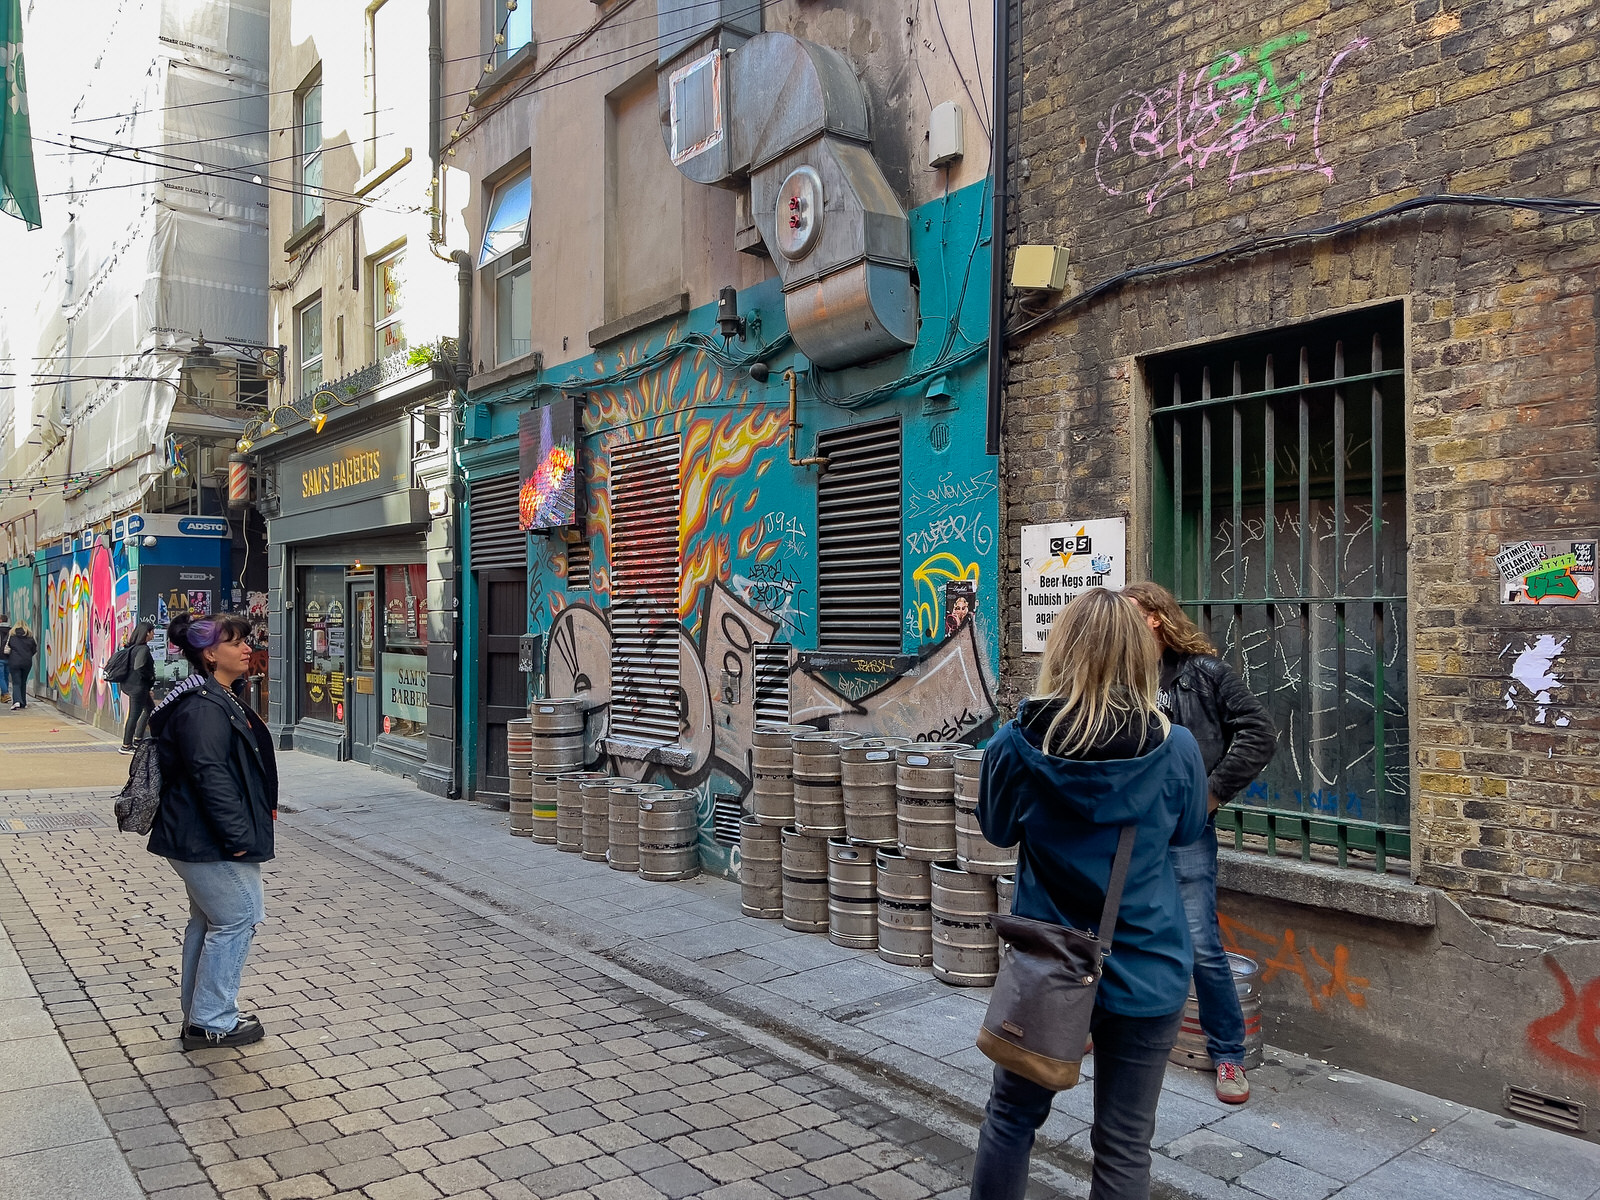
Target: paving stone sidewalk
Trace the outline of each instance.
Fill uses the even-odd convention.
[[[185,903],[168,867],[110,824],[108,792],[0,793],[0,844],[0,919],[70,1058],[62,1088],[85,1089],[79,1145],[101,1138],[123,1173],[123,1190],[70,1186],[67,1178],[3,1173],[46,1115],[12,1062],[0,1085],[0,1191],[8,1200],[143,1194],[163,1200],[293,1200],[314,1197],[617,1200],[777,1200],[907,1200],[965,1196],[972,1144],[961,1124],[933,1111],[916,1120],[802,1053],[717,1027],[665,989],[598,970],[592,957],[519,932],[513,919],[406,878],[283,821],[279,857],[269,868],[269,917],[248,964],[242,997],[271,1033],[254,1047],[183,1054],[177,1046],[176,975]]]

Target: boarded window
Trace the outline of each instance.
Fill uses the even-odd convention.
[[[1405,617],[1406,563],[1403,330],[1400,306],[1386,306],[1266,335],[1207,346],[1149,360],[1146,372],[1153,396],[1152,527],[1156,572],[1267,706],[1280,734],[1277,756],[1239,803],[1332,820],[1357,820],[1401,828],[1409,825],[1409,755]]]
[[[612,663],[611,735],[652,745],[666,745],[677,741],[682,709],[679,658],[678,594],[680,517],[680,439],[675,435],[617,447],[611,451]]]
[[[896,654],[902,650],[901,445],[899,420],[893,419],[824,432],[818,436],[818,453],[828,458],[818,486],[818,641],[820,650]]]

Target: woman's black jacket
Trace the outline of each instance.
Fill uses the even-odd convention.
[[[1227,803],[1256,778],[1274,756],[1276,729],[1261,702],[1228,664],[1210,655],[1190,655],[1179,658],[1175,677],[1167,690],[1170,702],[1169,717],[1195,736],[1206,768],[1211,796],[1218,805]]]
[[[192,676],[180,683],[155,711],[150,720],[162,774],[161,801],[148,844],[149,852],[184,862],[240,861],[261,863],[274,857],[274,817],[277,806],[278,776],[271,741],[260,718],[226,695],[221,685],[208,677]]]
[[[31,635],[13,633],[8,638],[8,652],[7,657],[8,669],[23,672],[30,671],[37,651],[37,643]]]

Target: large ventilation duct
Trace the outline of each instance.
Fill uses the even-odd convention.
[[[662,67],[659,75],[664,137],[675,165],[690,179],[711,185],[748,190],[754,222],[781,276],[788,327],[798,347],[818,365],[834,369],[865,362],[915,344],[918,300],[911,282],[908,220],[871,151],[867,98],[850,63],[834,50],[781,33],[765,32],[746,39],[741,29],[707,24],[698,39]],[[683,9],[683,0],[657,0],[662,22]]]

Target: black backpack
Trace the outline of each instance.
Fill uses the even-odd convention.
[[[108,659],[102,669],[102,678],[108,682],[118,684],[126,683],[132,674],[132,646],[123,646],[115,651]]]
[[[137,745],[131,762],[127,783],[115,797],[114,810],[119,830],[139,834],[150,834],[160,802],[162,779],[155,739],[148,738]]]

